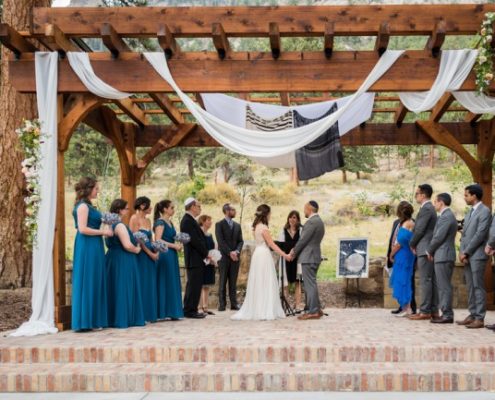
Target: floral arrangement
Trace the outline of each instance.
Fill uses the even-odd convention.
[[[148,237],[144,232],[138,231],[134,233],[133,234],[134,238],[138,241],[145,243],[149,241]]]
[[[174,240],[183,244],[185,244],[189,243],[191,239],[189,234],[182,232],[180,232],[175,235]]]
[[[209,250],[208,256],[209,256],[211,260],[214,264],[218,263],[222,257],[221,253],[220,251],[216,249],[211,249],[213,250]]]
[[[40,145],[46,137],[41,130],[40,120],[25,120],[22,126],[15,131],[19,137],[20,144],[25,157],[21,164],[21,170],[26,180],[26,190],[24,200],[26,207],[26,213],[24,223],[27,232],[25,246],[28,249],[32,249],[35,245],[37,241],[37,229],[38,227],[37,220],[41,202],[40,173],[42,159]]]
[[[475,65],[476,79],[477,92],[479,95],[488,93],[486,92],[491,83],[494,77],[493,70],[493,61],[494,51],[492,47],[493,33],[493,24],[495,21],[495,13],[490,12],[485,14],[485,18],[482,23],[480,31],[481,39],[478,48],[479,50]]]
[[[161,241],[153,241],[151,244],[153,249],[161,253],[165,253],[168,251],[168,247],[165,242]]]
[[[121,219],[119,215],[115,213],[105,212],[103,212],[102,215],[101,219],[102,223],[110,226],[117,223],[121,221]]]

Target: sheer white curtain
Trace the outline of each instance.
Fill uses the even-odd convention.
[[[32,314],[28,322],[23,323],[11,336],[31,336],[49,333],[56,333],[57,329],[54,324],[54,298],[53,275],[53,248],[56,211],[57,177],[57,93],[58,71],[58,52],[36,52],[35,57],[35,70],[38,114],[41,124],[41,130],[47,137],[45,141],[40,144],[41,156],[40,187],[41,201],[38,218],[38,240],[33,250],[33,260]]]
[[[483,94],[478,94],[475,92],[453,92],[454,96],[459,103],[471,112],[477,114],[495,114],[495,98],[487,96]]]
[[[455,91],[459,89],[472,69],[476,59],[478,52],[477,50],[465,50],[443,50],[441,53],[441,58],[439,70],[435,81],[431,89],[425,92],[410,92],[412,93],[403,92],[399,93],[400,100],[408,110],[417,113],[432,109],[446,91]]]
[[[223,146],[235,152],[249,157],[270,158],[288,154],[308,144],[318,137],[337,121],[351,104],[371,87],[393,64],[402,55],[403,51],[389,51],[384,53],[359,89],[343,107],[328,117],[302,127],[274,132],[261,132],[240,127],[224,121],[204,110],[193,101],[177,86],[170,72],[163,52],[157,53],[144,53],[145,57],[157,72],[175,91],[193,115],[209,134]]]

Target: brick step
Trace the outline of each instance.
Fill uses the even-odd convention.
[[[344,363],[328,364],[306,363],[261,363],[257,364],[225,363],[210,364],[206,363],[130,363],[126,364],[110,363],[32,364],[0,364],[0,392],[147,392],[152,391],[169,392],[256,391],[481,391],[495,391],[495,370],[492,363],[441,363],[376,363],[371,368],[369,363]]]
[[[22,363],[148,363],[152,362],[167,363],[233,363],[237,362],[256,363],[270,362],[279,363],[288,362],[313,363],[358,362],[367,363],[392,362],[495,362],[495,346],[486,346],[426,345],[422,346],[409,344],[401,346],[378,345],[368,346],[279,346],[265,346],[261,345],[248,347],[221,345],[215,347],[189,346],[145,346],[126,344],[126,346],[105,345],[101,347],[91,345],[76,347],[72,346],[20,347],[0,347],[0,363],[24,364]]]

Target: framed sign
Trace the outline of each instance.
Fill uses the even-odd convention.
[[[342,239],[339,239],[338,243],[337,264],[337,277],[351,278],[367,278],[369,270],[369,244],[367,238],[346,238]]]

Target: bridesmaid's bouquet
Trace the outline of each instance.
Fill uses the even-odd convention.
[[[162,241],[153,241],[151,244],[152,248],[156,251],[160,253],[166,253],[168,250],[168,246]]]
[[[185,244],[189,243],[191,239],[189,234],[182,232],[180,232],[175,235],[174,240],[183,244]]]
[[[105,212],[103,212],[102,215],[101,219],[102,223],[110,226],[117,223],[121,221],[121,219],[119,215],[115,213]]]
[[[145,243],[149,241],[148,237],[144,232],[138,231],[134,233],[133,234],[134,238],[139,242],[141,242]]]
[[[222,257],[221,253],[220,251],[216,249],[211,249],[208,254],[211,260],[215,263],[217,263]]]

